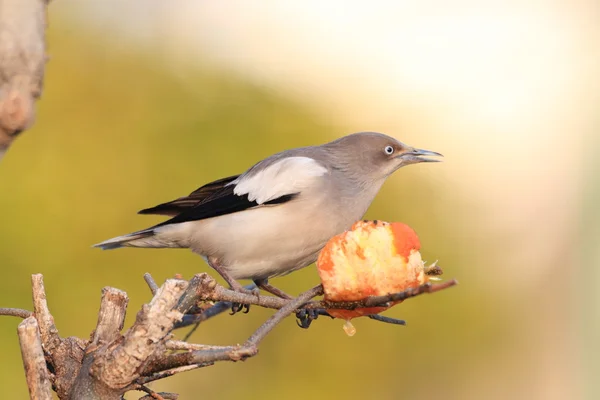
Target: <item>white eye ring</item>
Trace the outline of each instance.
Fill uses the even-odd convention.
[[[384,152],[388,155],[390,155],[394,153],[394,147],[389,145],[384,148]]]

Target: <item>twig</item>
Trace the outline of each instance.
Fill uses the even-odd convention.
[[[28,317],[18,325],[18,333],[28,388],[31,400],[51,400],[52,396],[50,379],[43,352],[41,339],[38,328],[38,323],[34,317]]]
[[[204,322],[205,321],[224,312],[231,310],[232,303],[224,301],[216,303],[212,306],[201,311],[203,312],[191,314],[193,313],[186,314],[182,320],[175,325],[175,329],[182,328],[192,325]]]
[[[187,341],[196,330],[202,322],[207,320],[231,309],[233,303],[225,301],[220,301],[207,308],[202,308],[195,306],[184,315],[183,319],[175,324],[174,330],[192,325],[194,326],[185,336],[183,340]],[[245,285],[244,288],[250,290],[255,289],[257,285],[252,284],[248,285]]]
[[[358,308],[365,308],[381,306],[388,306],[393,302],[402,301],[415,296],[425,293],[433,293],[457,285],[458,281],[455,279],[437,284],[432,284],[428,282],[415,288],[409,288],[404,291],[383,296],[371,296],[359,301],[345,302],[340,302],[322,301],[311,305],[307,305],[307,308],[312,307],[331,309],[345,309],[352,310]]]
[[[172,370],[182,366],[197,365],[205,366],[218,361],[237,361],[244,360],[257,354],[258,350],[258,345],[271,330],[280,322],[308,301],[314,297],[322,294],[322,288],[320,285],[290,300],[285,300],[286,304],[256,330],[242,346],[228,346],[214,349],[200,350],[170,355],[154,361],[147,370],[143,372],[143,375],[149,375],[168,370]]]
[[[344,302],[318,301],[309,302],[300,307],[304,309],[345,309],[352,310],[358,308],[364,308],[389,305],[388,303],[407,299],[425,293],[431,293],[451,287],[459,283],[454,278],[452,280],[437,284],[426,283],[416,288],[410,288],[404,291],[384,296],[373,296],[361,300]],[[257,296],[252,294],[236,292],[217,284],[212,284],[213,278],[206,276],[203,284],[205,290],[201,291],[200,295],[202,299],[210,301],[222,301],[245,304],[258,305],[265,308],[280,309],[284,307],[294,300],[283,299],[272,296]]]
[[[257,348],[246,348],[242,346],[225,346],[215,349],[199,350],[183,353],[173,354],[162,357],[152,361],[141,374],[144,377],[171,370],[173,374],[181,372],[180,367],[194,366],[201,367],[212,365],[217,361],[239,361],[257,354]]]
[[[158,286],[150,274],[151,273],[145,273],[143,277],[149,287],[151,291],[152,295],[155,295],[159,287]]]
[[[179,398],[179,394],[174,393],[159,392],[155,394],[161,396],[158,398],[161,398],[167,400],[176,400]],[[140,398],[139,400],[150,400],[155,399],[158,397],[154,397],[150,394]]]
[[[15,308],[0,308],[0,315],[5,316],[13,316],[25,319],[29,317],[33,316],[33,312],[27,310]]]
[[[245,345],[248,346],[257,346],[264,338],[279,322],[305,304],[306,302],[315,297],[323,294],[323,289],[322,285],[319,285],[299,295],[298,297],[288,300],[288,304],[283,307],[263,324],[248,340]]]
[[[149,388],[143,385],[139,385],[136,390],[142,391],[149,394],[139,399],[140,400],[144,400],[142,399],[149,400],[153,399],[160,400],[178,400],[178,394],[172,393],[160,392],[156,392]]]
[[[141,377],[136,380],[136,384],[143,384],[162,379],[172,376],[178,373],[189,371],[203,367],[212,365],[215,363],[213,362],[205,364],[186,365],[176,368],[155,373],[150,373],[149,375],[145,375]]]
[[[368,318],[378,321],[391,324],[398,325],[406,325],[406,321],[405,320],[401,320],[376,314],[371,314],[373,315],[367,315]]]
[[[207,345],[201,344],[189,343],[185,341],[173,340],[168,340],[165,344],[166,349],[171,350],[181,350],[185,351],[200,350],[210,350],[223,349],[228,346],[219,346]]]

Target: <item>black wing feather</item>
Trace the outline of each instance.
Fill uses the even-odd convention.
[[[172,201],[139,211],[138,214],[155,214],[172,216],[172,218],[153,227],[154,228],[170,224],[206,219],[237,212],[259,206],[256,201],[250,201],[247,194],[241,196],[234,194],[235,185],[229,184],[240,176],[236,175],[214,181],[199,188],[186,197],[182,197]],[[290,201],[296,197],[299,193],[293,193],[284,195],[264,203],[260,206],[281,204]]]
[[[163,203],[153,207],[145,209],[139,211],[138,214],[152,214],[172,216],[178,215],[187,210],[196,206],[205,201],[209,200],[211,197],[216,196],[230,183],[239,177],[239,175],[235,175],[217,180],[207,184],[197,189],[188,195],[169,202]]]
[[[254,207],[281,204],[290,201],[296,197],[299,193],[287,194],[259,205],[256,201],[250,201],[247,195],[237,196],[234,192],[234,185],[223,187],[220,191],[215,193],[210,197],[193,207],[186,210],[172,218],[155,226],[154,228],[166,225],[207,219],[246,210]]]

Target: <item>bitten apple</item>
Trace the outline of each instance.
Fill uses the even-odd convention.
[[[332,302],[361,300],[367,297],[384,295],[403,291],[409,288],[417,287],[427,282],[429,278],[425,271],[425,265],[421,258],[419,238],[413,229],[402,223],[390,223],[382,221],[359,221],[352,226],[350,230],[333,237],[322,250],[316,263],[324,289],[325,299]],[[374,307],[351,310],[333,309],[327,311],[331,316],[347,320],[361,316],[380,313],[390,307]],[[348,323],[345,329],[349,335],[354,334],[352,326]]]

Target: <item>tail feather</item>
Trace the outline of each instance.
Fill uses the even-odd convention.
[[[145,244],[147,244],[147,239],[154,236],[154,229],[145,230],[124,235],[109,239],[100,243],[93,245],[93,247],[97,247],[106,250],[110,250],[119,248],[124,247],[146,247]]]

